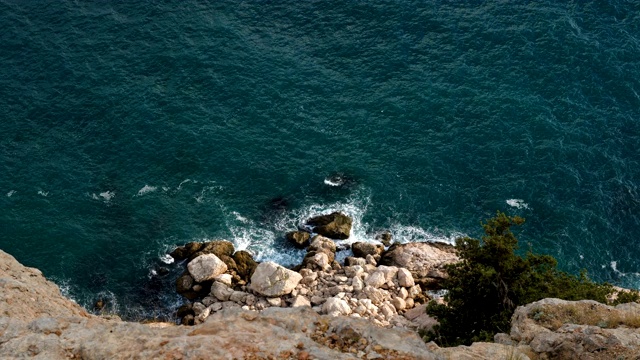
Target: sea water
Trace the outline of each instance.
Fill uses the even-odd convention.
[[[27,265],[39,268],[75,300],[89,309],[97,299],[106,299],[109,310],[129,318],[164,317],[181,301],[172,288],[181,267],[165,255],[179,244],[224,238],[264,259],[292,265],[304,255],[283,242],[284,232],[296,229],[308,216],[340,210],[354,218],[351,241],[372,241],[377,233],[388,230],[397,241],[452,241],[461,236],[482,236],[480,222],[500,211],[525,217],[528,222],[515,230],[523,248],[556,256],[562,269],[575,273],[585,268],[593,279],[636,288],[640,286],[640,193],[640,4],[630,1],[569,2],[319,1],[283,1],[37,2],[0,0],[0,189],[0,247]],[[171,271],[166,277],[157,276],[163,266]]]

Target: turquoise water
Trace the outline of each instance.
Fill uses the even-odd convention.
[[[88,307],[98,298],[108,298],[111,309],[126,317],[161,316],[179,301],[171,285],[178,268],[163,262],[165,253],[176,245],[195,240],[225,238],[259,257],[290,265],[302,255],[284,245],[282,235],[312,214],[342,209],[356,219],[352,240],[369,240],[386,228],[400,241],[451,240],[460,235],[480,236],[480,222],[499,210],[526,217],[527,223],[516,232],[522,242],[558,258],[562,268],[576,273],[584,267],[593,278],[631,287],[640,287],[640,246],[636,234],[640,220],[640,4],[627,1],[564,4],[548,1],[524,5],[494,1],[468,3],[424,1],[275,2],[173,1],[127,3],[58,1],[49,3],[0,0],[0,247],[56,281],[75,300]],[[170,267],[171,275],[161,278],[152,274],[160,266]],[[349,181],[333,187],[332,175]]]

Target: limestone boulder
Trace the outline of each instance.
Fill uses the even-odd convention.
[[[219,258],[213,254],[205,254],[197,257],[188,263],[187,268],[190,274],[196,282],[201,282],[214,279],[217,276],[226,272],[227,270],[227,265]]]
[[[313,231],[318,234],[334,239],[345,239],[349,238],[352,225],[352,220],[350,217],[339,212],[335,212],[330,214],[317,216],[309,219],[306,223],[313,227]]]
[[[345,316],[351,314],[352,311],[347,302],[341,299],[335,297],[331,297],[326,300],[322,306],[322,311],[327,314],[333,316]]]
[[[442,243],[418,242],[417,243],[393,244],[388,250],[383,253],[379,263],[381,265],[395,266],[399,268],[404,268],[410,271],[415,280],[420,279],[437,276],[446,276],[444,269],[445,265],[458,262],[459,258],[456,253],[455,248],[451,245]]]
[[[251,278],[250,289],[261,295],[269,297],[274,297],[289,294],[298,284],[302,278],[302,275],[294,271],[285,268],[273,262],[263,262],[257,266],[252,277]]]

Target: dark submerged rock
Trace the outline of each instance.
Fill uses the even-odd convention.
[[[317,216],[309,219],[306,223],[313,227],[313,231],[321,235],[334,239],[347,239],[350,235],[352,224],[352,219],[346,215],[339,212],[335,212],[330,214]]]
[[[245,281],[248,282],[256,268],[258,264],[253,258],[249,252],[243,250],[239,250],[233,255],[233,259],[236,264],[236,269],[237,275]]]
[[[189,256],[189,261],[190,261],[201,255],[208,254],[213,254],[222,259],[223,256],[231,257],[234,253],[235,249],[232,243],[228,241],[224,240],[216,240],[218,241],[205,242],[202,246],[197,252],[193,253]]]
[[[385,232],[378,234],[375,239],[379,241],[385,246],[390,246],[392,242],[392,235],[390,232],[386,231]]]
[[[382,254],[384,250],[384,246],[382,245],[370,243],[361,242],[357,242],[352,244],[352,250],[355,257],[366,258],[367,255],[371,255],[374,256]]]

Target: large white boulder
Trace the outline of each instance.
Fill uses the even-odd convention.
[[[262,295],[269,297],[274,297],[289,294],[298,284],[302,278],[302,275],[294,271],[285,268],[273,262],[263,262],[257,266],[254,273],[251,278],[250,289]]]
[[[227,270],[227,265],[214,254],[206,254],[197,257],[188,263],[187,267],[189,272],[196,282],[201,282],[213,279],[217,276],[226,272]]]
[[[351,314],[352,311],[348,304],[345,300],[340,299],[336,297],[332,297],[328,299],[322,306],[322,311],[327,314],[333,316],[345,316]]]

